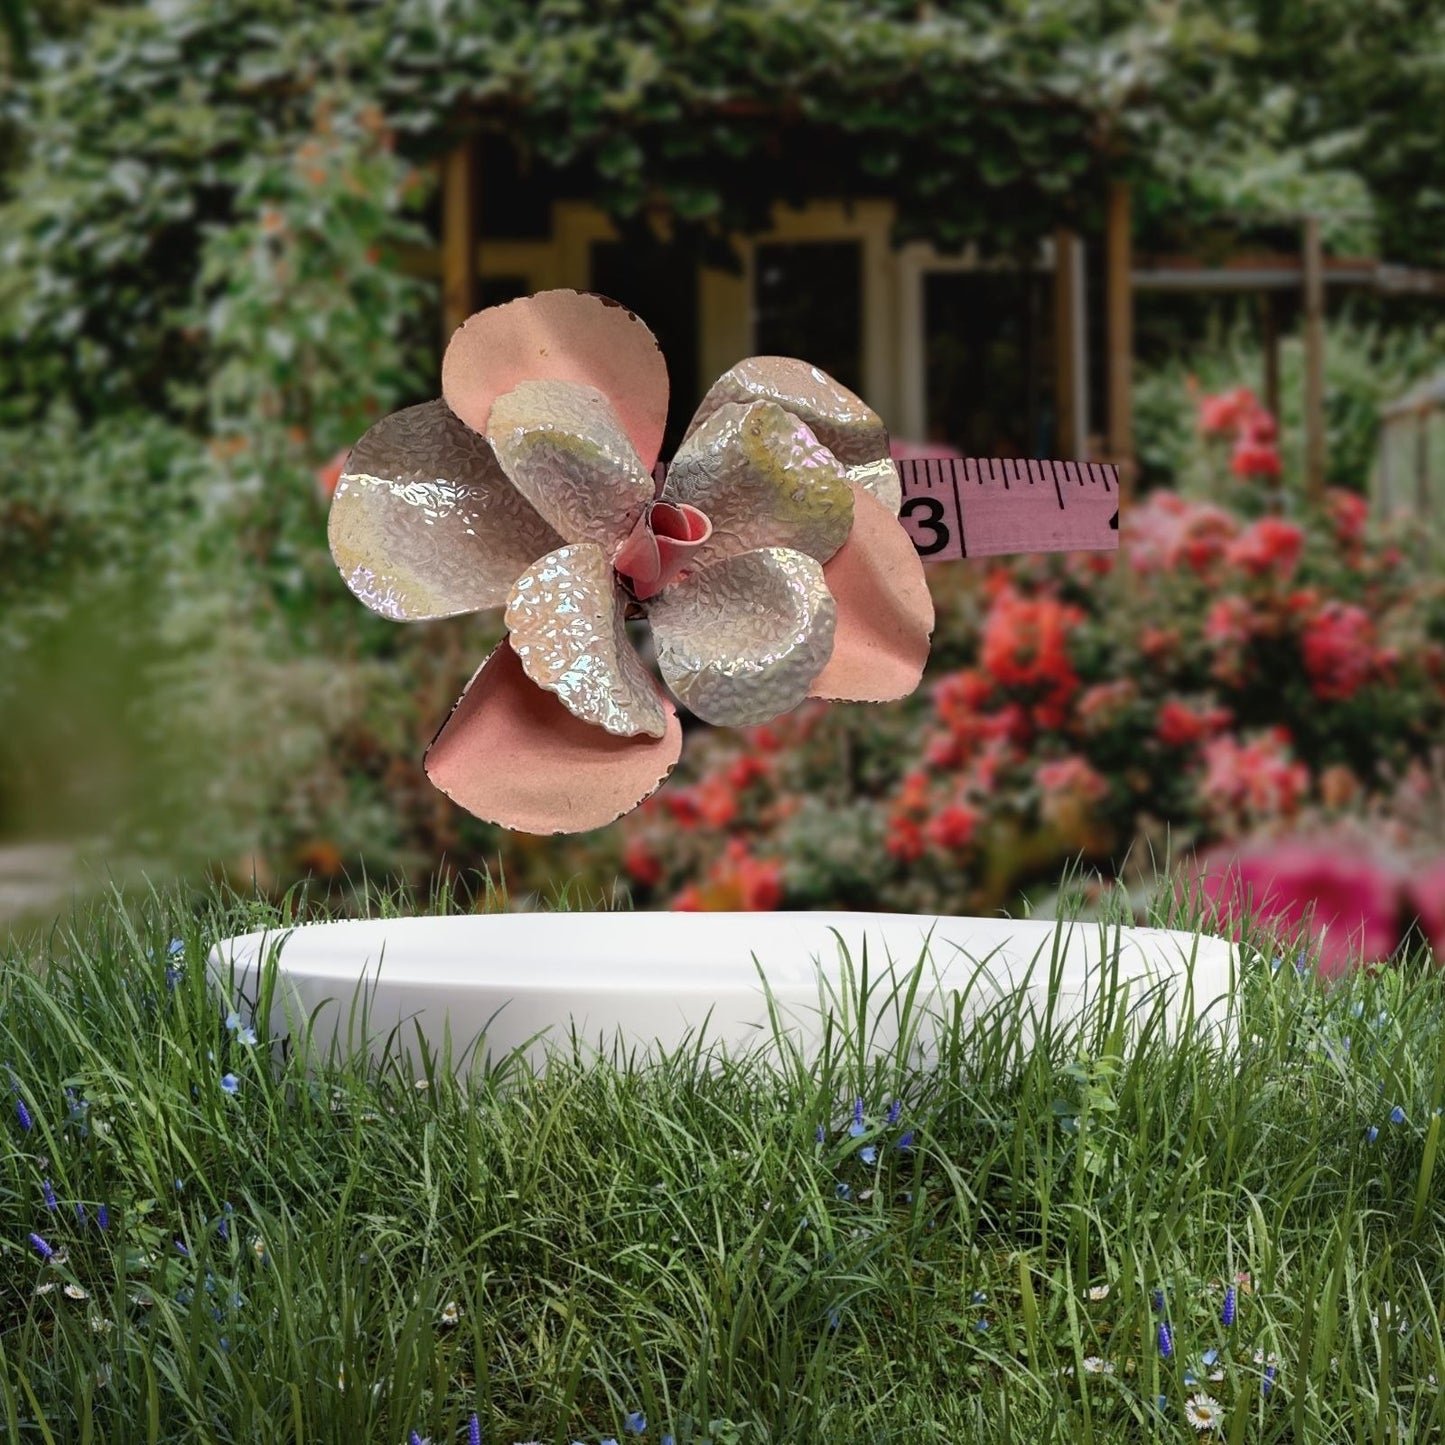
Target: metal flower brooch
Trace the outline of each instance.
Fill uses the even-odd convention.
[[[727,371],[705,395],[660,486],[653,480],[669,402],[666,367],[652,332],[620,304],[593,294],[557,289],[476,313],[454,334],[442,362],[442,398],[383,417],[352,449],[334,493],[329,518],[330,549],[347,585],[369,608],[398,621],[422,621],[504,607],[508,636],[481,664],[426,753],[425,770],[435,786],[472,814],[523,833],[582,832],[608,823],[652,794],[679,760],[683,736],[674,703],[648,669],[629,635],[628,621],[648,622],[658,670],[672,695],[701,720],[728,727],[764,723],[810,698],[857,701],[897,700],[918,686],[935,616],[919,557],[898,519],[899,487],[881,419],[853,394],[806,361],[754,356]]]

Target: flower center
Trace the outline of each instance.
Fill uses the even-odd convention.
[[[626,579],[634,597],[640,601],[656,595],[684,570],[694,553],[710,539],[713,525],[704,512],[689,505],[658,500],[647,503],[633,529],[613,559],[614,570]]]

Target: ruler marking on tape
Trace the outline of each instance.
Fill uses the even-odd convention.
[[[1026,458],[928,457],[896,461],[901,497],[899,518],[920,558],[926,562],[1035,553],[1118,549],[1119,542],[1118,473],[1114,464]],[[654,472],[660,483],[665,482],[666,467],[660,462]],[[1052,482],[1055,506],[1049,502],[1044,482]]]

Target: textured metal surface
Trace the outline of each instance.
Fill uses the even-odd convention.
[[[688,435],[725,403],[772,400],[804,422],[818,439],[845,465],[853,466],[889,456],[888,434],[880,417],[864,401],[821,370],[804,361],[787,357],[753,357],[736,364],[712,385],[689,425]]]
[[[884,457],[872,462],[857,464],[847,468],[847,480],[861,486],[897,516],[902,503],[902,489],[898,467],[890,457]]]
[[[535,559],[558,546],[562,540],[509,481],[485,440],[457,419],[440,399],[394,413],[377,422],[355,446],[340,477],[330,508],[328,527],[331,552],[350,590],[371,609],[395,620],[410,621],[446,617],[504,605],[518,575]]]
[[[684,441],[666,474],[663,499],[700,508],[712,522],[713,536],[695,555],[695,566],[762,547],[782,547],[800,551],[824,563],[845,542],[853,522],[853,500],[844,467],[795,416],[770,401],[724,404]]]
[[[491,409],[487,435],[503,468],[515,485],[567,542],[597,542],[611,551],[626,539],[646,503],[654,498],[654,485],[605,395],[593,387],[565,381],[526,381],[496,400]]]
[[[573,715],[622,737],[645,733],[660,738],[666,730],[667,717],[657,689],[625,633],[625,600],[608,559],[600,545],[585,543],[562,547],[542,558],[518,578],[505,612],[511,645],[532,682],[555,694]],[[556,786],[566,787],[566,779],[557,779]]]
[[[798,551],[769,548],[731,556],[688,575],[647,604],[660,672],[674,693],[696,716],[719,726],[744,726],[765,722],[798,706],[827,662],[833,647],[836,610],[818,561]]]

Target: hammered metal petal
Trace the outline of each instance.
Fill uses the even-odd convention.
[[[525,381],[493,402],[486,435],[510,480],[567,542],[598,542],[610,552],[626,539],[646,503],[654,499],[654,485],[605,395],[591,386],[563,380]]]
[[[696,716],[719,726],[745,726],[766,722],[800,704],[832,653],[836,611],[819,563],[802,552],[783,548],[767,548],[727,557],[687,575],[647,604],[659,668],[670,689]]]
[[[347,460],[333,496],[327,525],[332,554],[350,590],[371,609],[394,620],[411,621],[446,617],[503,605],[519,572],[562,540],[510,482],[487,443],[437,400],[384,416],[361,438]]]
[[[647,733],[660,738],[667,729],[667,714],[658,690],[628,638],[625,625],[626,598],[616,582],[611,563],[601,547],[591,542],[564,546],[539,559],[516,580],[505,614],[511,644],[531,681],[555,694],[573,715],[621,737]]]
[[[705,513],[713,525],[712,537],[695,555],[694,566],[764,547],[784,547],[802,552],[825,563],[845,542],[852,526],[853,498],[845,468],[802,422],[774,402],[760,401],[747,404],[725,403],[686,439],[667,471],[663,499],[693,506]]]
[[[895,517],[899,514],[902,503],[901,478],[897,467],[891,457],[885,457],[875,461],[851,466],[846,469],[848,482],[857,484],[883,504]]]
[[[712,385],[688,426],[688,436],[723,404],[764,400],[774,401],[805,423],[821,443],[847,466],[876,461],[889,455],[888,435],[880,417],[860,398],[818,368],[794,357],[750,357],[731,368]]]

